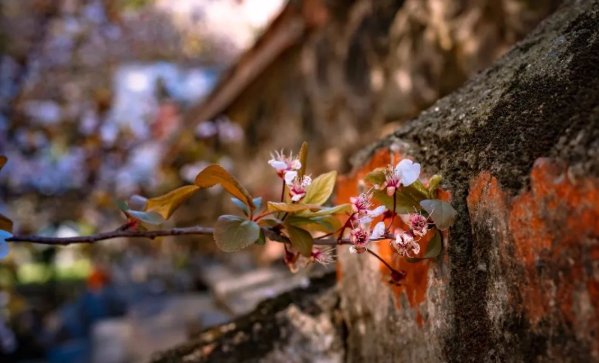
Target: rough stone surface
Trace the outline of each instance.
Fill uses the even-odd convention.
[[[357,192],[359,180],[366,170],[389,163],[389,146],[396,144],[401,154],[421,162],[427,175],[440,174],[444,177],[443,188],[448,191],[460,216],[447,237],[445,253],[436,260],[412,265],[394,260],[395,266],[409,272],[403,287],[392,287],[384,283],[385,273],[376,261],[342,253],[340,259],[342,310],[348,327],[347,356],[349,362],[370,361],[599,361],[599,180],[599,1],[569,1],[493,66],[481,73],[459,90],[440,100],[417,118],[356,158],[357,172],[339,183],[340,202]],[[392,257],[388,247],[381,243],[378,250],[388,258]]]
[[[230,323],[203,332],[196,338],[169,351],[156,354],[153,363],[186,362],[303,362],[313,362],[334,363],[343,361],[343,350],[342,338],[343,328],[338,310],[339,299],[335,287],[335,276],[333,272],[321,277],[313,279],[308,287],[297,289],[261,303],[253,312]]]

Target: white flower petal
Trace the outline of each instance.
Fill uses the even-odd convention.
[[[421,168],[420,163],[415,163],[408,159],[404,159],[399,162],[395,168],[394,173],[400,177],[401,182],[404,186],[408,186],[415,182],[418,178],[420,174]]]
[[[385,232],[385,226],[384,222],[378,222],[375,226],[371,234],[370,239],[377,239],[383,237]]]
[[[311,177],[306,175],[306,176],[303,177],[302,182],[302,186],[305,187],[310,186],[312,182],[312,178]]]
[[[298,174],[297,171],[287,171],[286,173],[285,171],[284,177],[285,183],[288,185],[292,185]]]
[[[298,159],[294,159],[291,164],[291,168],[295,170],[297,170],[301,169],[302,164],[301,163]]]
[[[372,222],[372,218],[368,215],[364,215],[366,216],[363,216],[358,219],[360,224],[363,225],[367,225],[371,223]]]
[[[412,250],[415,255],[419,253],[420,251],[420,245],[418,243],[414,242],[412,245]]]
[[[269,164],[278,171],[284,170],[287,168],[287,164],[283,161],[272,159],[268,161]]]
[[[384,206],[380,206],[372,210],[368,211],[368,215],[373,218],[376,217],[380,216],[382,214],[386,211],[386,207]]]

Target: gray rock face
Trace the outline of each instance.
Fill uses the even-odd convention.
[[[460,217],[450,231],[444,256],[421,267],[407,267],[409,273],[420,281],[408,281],[403,289],[395,291],[381,282],[378,264],[346,254],[341,255],[342,275],[341,285],[342,309],[348,328],[348,361],[599,361],[597,294],[598,279],[597,261],[592,252],[599,248],[597,193],[599,186],[599,1],[569,1],[493,66],[480,74],[459,90],[440,100],[417,118],[356,158],[355,165],[365,165],[392,144],[400,145],[401,153],[422,163],[426,175],[441,174]]]
[[[338,311],[338,296],[335,289],[335,274],[329,274],[319,278],[313,279],[308,287],[296,289],[272,299],[262,302],[253,312],[230,323],[203,332],[196,338],[169,351],[156,354],[153,359],[154,363],[184,362],[328,362],[332,363],[341,362],[343,357],[342,328]]]

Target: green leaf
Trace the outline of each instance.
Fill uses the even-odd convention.
[[[312,252],[313,239],[310,233],[302,229],[286,223],[285,227],[292,246],[294,248],[301,254],[306,257],[310,257]]]
[[[370,183],[374,185],[381,185],[385,182],[386,178],[385,174],[386,168],[377,168],[372,171],[365,176],[364,179],[365,181]]]
[[[252,199],[253,203],[254,204],[257,211],[260,211],[262,207],[263,203],[263,198],[261,197],[257,197]]]
[[[272,216],[268,216],[259,220],[258,223],[260,226],[267,227],[273,227],[284,224],[283,223],[283,221]]]
[[[332,171],[321,175],[314,179],[311,184],[307,189],[306,194],[302,203],[309,204],[323,205],[328,199],[332,193],[335,185],[337,173],[336,171]]]
[[[231,197],[231,201],[232,201],[234,205],[241,209],[246,216],[250,215],[249,214],[249,209],[247,205],[245,203],[238,199],[234,197]]]
[[[165,220],[162,215],[156,212],[152,211],[149,212],[139,211],[129,209],[126,212],[128,215],[144,223],[152,225],[158,225],[162,224]]]
[[[304,141],[301,146],[300,148],[299,155],[299,160],[301,163],[301,167],[298,173],[298,174],[300,178],[304,176],[305,174],[306,169],[307,165],[308,145],[306,141]]]
[[[439,175],[434,175],[430,178],[429,183],[428,191],[430,198],[434,198],[436,190],[437,190],[443,178]]]
[[[234,215],[222,215],[217,220],[214,227],[214,239],[218,248],[225,252],[233,252],[238,251],[252,244],[258,240],[260,236],[260,228],[257,223]]]
[[[401,186],[396,192],[396,212],[399,214],[413,213],[421,209],[419,201],[428,198],[428,191],[420,181],[417,181],[409,186]],[[386,207],[389,210],[393,210],[393,197],[389,197],[384,190],[375,190],[373,193],[373,197]]]
[[[5,216],[1,214],[0,215],[0,230],[9,231],[7,232],[12,232],[13,224],[12,220]]]
[[[341,228],[341,222],[335,217],[331,215],[326,216],[309,217],[301,216],[291,216],[287,218],[286,223],[303,229],[312,232],[320,232],[331,233],[336,231]]]
[[[420,180],[416,180],[415,182],[410,185],[409,186],[400,188],[401,189],[406,193],[408,193],[412,198],[417,200],[419,201],[425,199],[427,199],[429,195],[429,191],[428,190]]]
[[[314,217],[321,216],[325,216],[337,214],[341,214],[352,211],[352,207],[350,203],[346,203],[333,207],[323,208],[317,211],[313,212],[307,210],[300,213],[303,216]]]
[[[177,208],[185,201],[195,194],[200,188],[195,185],[189,185],[180,187],[168,193],[158,197],[148,199],[145,211],[150,212],[155,212],[162,216],[164,220],[168,219]]]
[[[426,199],[428,200],[423,200],[419,203],[425,211],[427,211],[438,229],[442,230],[446,230],[454,223],[457,213],[453,207],[447,202],[436,199]]]
[[[413,263],[422,261],[422,260],[435,258],[439,256],[442,250],[443,245],[441,236],[440,232],[436,229],[434,237],[428,242],[427,249],[425,253],[422,257],[416,258],[407,258],[406,261]]]
[[[318,210],[322,208],[318,205],[311,205],[295,203],[271,202],[269,201],[267,204],[267,210],[270,212],[286,212],[291,213],[303,211],[308,210]]]
[[[255,208],[252,198],[248,191],[232,176],[223,168],[219,165],[215,164],[211,164],[198,174],[195,179],[194,184],[201,188],[207,188],[219,184],[228,192],[235,197],[242,201],[253,211]]]
[[[259,237],[257,241],[256,240],[256,244],[260,245],[264,245],[266,242],[266,238],[263,230],[261,228],[260,230]]]
[[[123,200],[116,200],[115,202],[117,206],[121,211],[126,212],[129,210],[129,207],[127,202]]]

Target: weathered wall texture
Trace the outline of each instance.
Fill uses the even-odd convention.
[[[261,303],[254,312],[240,318],[231,323],[206,330],[188,342],[169,351],[155,354],[153,363],[188,362],[207,362],[232,363],[260,361],[266,363],[291,362],[328,362],[333,363],[342,362],[344,355],[344,344],[341,338],[343,326],[340,322],[341,317],[338,312],[339,298],[334,287],[336,274],[330,273],[311,280],[310,287],[297,289]]]
[[[265,33],[253,49],[248,52],[205,102],[192,110],[187,116],[195,122],[212,118],[224,113],[246,130],[246,143],[235,152],[236,170],[248,187],[266,193],[272,189],[264,161],[272,150],[298,147],[304,139],[310,142],[310,168],[315,173],[330,169],[349,170],[349,156],[381,137],[381,133],[393,129],[389,122],[404,122],[461,85],[472,75],[488,66],[557,7],[558,0],[389,0],[303,0],[289,2],[285,12]],[[286,49],[273,56],[274,50]],[[242,82],[254,76],[250,83]],[[188,147],[178,142],[177,147]],[[223,102],[226,95],[231,99]]]
[[[355,160],[356,172],[338,182],[338,203],[356,194],[360,178],[372,168],[389,164],[389,147],[396,144],[401,155],[422,162],[424,175],[441,174],[444,178],[443,188],[460,215],[446,237],[444,253],[434,261],[412,264],[395,259],[393,264],[409,273],[403,285],[398,287],[387,284],[386,270],[373,258],[339,251],[338,281],[342,322],[334,320],[336,308],[328,309],[331,325],[339,324],[334,339],[343,339],[344,359],[350,362],[428,362],[545,361],[578,362],[599,361],[599,25],[599,0],[581,0],[568,2],[494,65],[481,73],[459,90],[444,98],[386,139],[362,153]],[[223,352],[223,348],[238,332],[229,332],[214,348],[205,360],[257,361],[280,349],[273,344]],[[199,340],[164,354],[163,361],[203,361],[188,353],[202,350],[206,342]],[[254,334],[252,324],[240,324],[240,332],[250,332],[250,342],[268,341],[280,331],[277,324]],[[311,361],[297,353],[277,357],[284,361]],[[378,243],[379,253],[392,260],[391,248],[386,243]],[[300,346],[310,350],[314,346],[304,343]],[[259,310],[250,316],[263,316]],[[281,326],[290,327],[288,319]]]
[[[599,361],[599,166],[599,1],[570,1],[492,67],[480,74],[461,89],[439,101],[413,121],[356,159],[360,169],[354,176],[341,181],[339,186],[340,202],[357,192],[357,182],[364,171],[389,163],[389,145],[398,144],[402,155],[423,163],[425,175],[440,174],[444,176],[444,187],[451,195],[460,217],[449,233],[444,254],[438,260],[417,264],[395,261],[396,266],[409,272],[403,287],[392,287],[385,283],[385,271],[374,260],[341,252],[339,272],[343,315],[348,326],[347,357],[349,362],[372,361],[569,361],[576,362]],[[391,258],[389,246],[380,245],[381,253]]]

